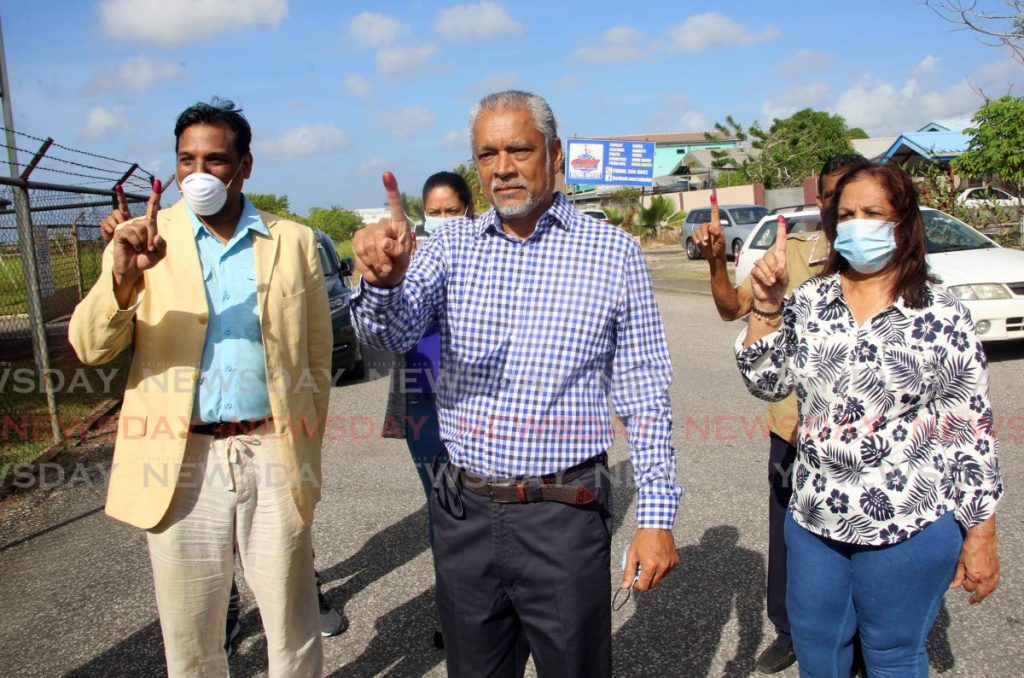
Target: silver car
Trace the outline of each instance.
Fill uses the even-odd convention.
[[[770,212],[766,207],[757,205],[722,205],[719,209],[721,223],[726,245],[726,251],[735,257],[748,237],[753,231],[761,219]],[[694,240],[694,234],[702,224],[710,222],[710,208],[699,208],[688,212],[681,236],[682,244],[689,259],[699,259],[702,255]]]

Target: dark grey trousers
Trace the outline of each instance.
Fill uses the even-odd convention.
[[[432,500],[437,601],[446,650],[448,675],[453,678],[522,677],[527,656],[532,655],[540,678],[560,677],[601,678],[611,675],[610,482],[605,466],[596,467],[568,484],[587,486],[600,500],[582,507],[553,502],[502,505],[460,486],[454,465],[440,467]]]

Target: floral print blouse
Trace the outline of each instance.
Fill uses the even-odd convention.
[[[744,349],[745,329],[734,346],[738,365],[750,392],[762,399],[776,402],[795,390],[799,404],[800,421],[790,509],[797,524],[826,538],[859,545],[893,544],[908,539],[951,509],[966,529],[991,517],[1003,491],[988,386],[987,359],[968,312],[948,291],[929,284],[925,309],[911,309],[900,299],[859,327],[842,294],[839,275],[809,279],[785,302],[782,327]]]

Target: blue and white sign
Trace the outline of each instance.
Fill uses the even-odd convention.
[[[604,140],[568,139],[567,144],[566,164],[565,168],[566,184],[574,184],[648,186],[653,185],[655,144],[651,142]]]

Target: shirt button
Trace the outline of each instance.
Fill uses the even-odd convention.
[[[233,405],[231,403],[227,403],[225,406],[225,409],[229,409],[227,410],[233,409]]]
[[[231,372],[233,369],[234,368],[230,365],[229,365],[225,367],[225,371],[227,372]]]
[[[182,439],[183,439],[187,438],[188,434],[188,432],[184,430],[178,432],[178,437]]]
[[[232,333],[233,332],[229,329],[226,329],[225,331],[225,335],[230,336]]]
[[[224,292],[222,296],[222,299],[225,300],[229,300],[230,296],[231,295],[227,292]]]
[[[198,316],[198,322],[201,326],[206,324],[208,320],[208,315],[205,313],[203,313]]]

